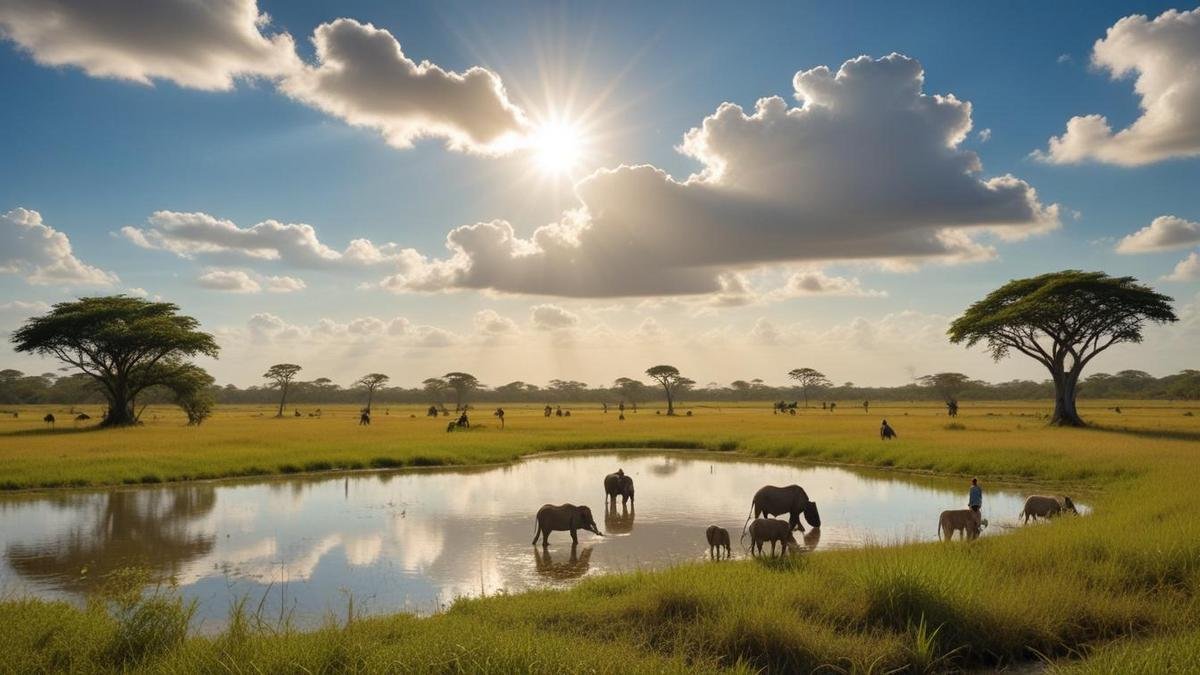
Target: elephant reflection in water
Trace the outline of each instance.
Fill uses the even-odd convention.
[[[628,507],[621,505],[619,513],[617,505],[614,500],[608,504],[605,516],[605,529],[608,534],[627,534],[631,532],[633,528],[635,516],[635,509],[631,503]]]
[[[47,533],[45,539],[11,543],[4,552],[11,567],[24,577],[52,582],[56,589],[79,593],[96,589],[112,571],[134,566],[147,569],[153,577],[161,579],[176,573],[186,564],[211,552],[214,544],[214,535],[195,526],[195,522],[211,514],[216,502],[215,490],[210,486],[189,486],[146,490],[115,490],[101,495],[66,495],[47,500],[51,506],[68,512],[75,522],[68,530]]]
[[[582,577],[588,571],[593,547],[584,545],[581,550],[578,544],[572,544],[568,561],[554,562],[549,549],[534,547],[535,567],[538,575],[549,579],[564,580]]]
[[[816,527],[803,534],[802,538],[806,551],[813,551],[818,547],[821,537],[822,528]]]

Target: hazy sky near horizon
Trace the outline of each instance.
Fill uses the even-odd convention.
[[[1180,323],[1148,331],[1146,342],[1098,357],[1088,372],[1139,368],[1160,375],[1200,365],[1200,7],[1174,3],[738,3],[573,3],[186,1],[0,0],[0,334],[56,303],[83,295],[121,292],[174,301],[220,339],[221,359],[203,364],[223,383],[255,384],[271,362],[299,362],[305,379],[325,376],[345,386],[369,370],[384,372],[404,387],[452,370],[469,370],[490,385],[563,378],[600,385],[666,361],[702,384],[754,378],[782,384],[791,368],[814,366],[837,382],[893,386],[934,371],[955,370],[992,381],[1046,376],[1024,357],[995,364],[981,352],[947,344],[945,325],[969,304],[1008,279],[1073,267],[1134,276],[1175,298]],[[41,373],[54,365],[15,353],[0,346],[0,366]]]

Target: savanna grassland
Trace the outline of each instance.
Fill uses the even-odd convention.
[[[540,408],[509,407],[504,430],[486,408],[476,412],[472,431],[445,433],[447,418],[428,419],[417,408],[378,406],[371,427],[359,427],[354,409],[326,407],[322,417],[271,419],[271,408],[223,407],[203,427],[188,427],[169,409],[146,411],[144,427],[106,431],[75,430],[64,407],[53,433],[40,421],[47,408],[20,409],[20,417],[0,420],[0,482],[9,490],[162,481],[292,472],[499,462],[535,452],[602,447],[684,447],[811,461],[848,463],[1037,483],[1030,491],[1085,492],[1094,512],[964,544],[924,544],[824,552],[785,560],[686,565],[664,571],[591,577],[574,588],[458,601],[442,615],[331,619],[327,628],[308,633],[258,622],[250,608],[234,608],[228,630],[217,636],[189,636],[186,607],[168,593],[139,598],[118,594],[77,609],[66,604],[14,598],[0,604],[0,670],[134,670],[158,672],[503,671],[568,672],[760,671],[917,672],[1011,666],[1046,660],[1053,669],[1093,672],[1180,672],[1200,670],[1200,525],[1194,512],[1200,471],[1200,405],[1100,401],[1079,405],[1091,429],[1047,428],[1048,402],[967,403],[954,421],[938,405],[900,404],[803,411],[795,417],[772,415],[767,404],[693,407],[694,416],[660,417],[652,405],[618,423],[616,413],[576,407],[571,418],[543,418]],[[876,433],[881,416],[899,431],[899,440],[883,443]]]

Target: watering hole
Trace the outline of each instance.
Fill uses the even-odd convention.
[[[936,539],[937,516],[944,509],[965,508],[968,481],[755,460],[714,454],[633,451],[539,456],[505,466],[310,476],[0,497],[0,591],[9,597],[32,596],[80,603],[115,570],[135,566],[147,569],[158,583],[173,585],[184,598],[197,600],[196,622],[204,629],[220,628],[238,598],[269,621],[284,616],[300,627],[318,625],[331,614],[343,616],[352,596],[355,612],[380,613],[407,611],[424,614],[444,608],[456,597],[564,586],[592,574],[659,568],[708,558],[704,529],[714,523],[730,530],[736,559],[747,555],[737,543],[754,493],[760,486],[800,484],[819,506],[823,523],[819,531],[808,527],[802,543],[814,550]],[[548,549],[532,545],[535,513],[545,502],[589,505],[605,538],[581,531],[575,548],[568,532],[552,532]],[[1026,493],[985,486],[986,537],[1014,525]],[[628,508],[605,509],[602,480],[620,467],[635,480],[636,502]]]

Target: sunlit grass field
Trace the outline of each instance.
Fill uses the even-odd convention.
[[[328,629],[306,633],[256,622],[251,607],[235,613],[229,630],[216,637],[188,637],[186,609],[168,595],[125,605],[97,602],[87,609],[17,598],[0,604],[0,670],[113,670],[241,672],[422,671],[653,672],[729,670],[748,672],[924,672],[1002,666],[1045,660],[1055,669],[1100,672],[1200,671],[1200,522],[1195,515],[1200,481],[1200,404],[1130,401],[1084,401],[1080,409],[1091,429],[1046,428],[1047,402],[965,403],[956,421],[932,404],[842,405],[835,414],[813,407],[795,416],[772,415],[768,403],[681,407],[694,413],[668,418],[650,404],[620,423],[616,412],[575,405],[570,418],[543,418],[540,407],[506,406],[506,429],[483,407],[473,413],[475,429],[447,434],[447,418],[427,419],[418,408],[377,406],[371,427],[358,427],[356,409],[324,407],[322,417],[272,419],[269,407],[224,407],[200,428],[190,428],[170,409],[147,410],[145,427],[112,431],[75,431],[66,408],[56,409],[57,431],[44,429],[44,408],[20,409],[20,417],[0,420],[0,480],[8,489],[187,479],[239,475],[505,461],[527,453],[594,447],[687,447],[813,461],[849,463],[1038,483],[1029,490],[1086,492],[1094,512],[971,542],[822,552],[789,560],[684,565],[670,570],[589,578],[573,589],[464,600],[434,617],[331,618]],[[900,434],[896,441],[880,442],[877,425],[885,416]]]

